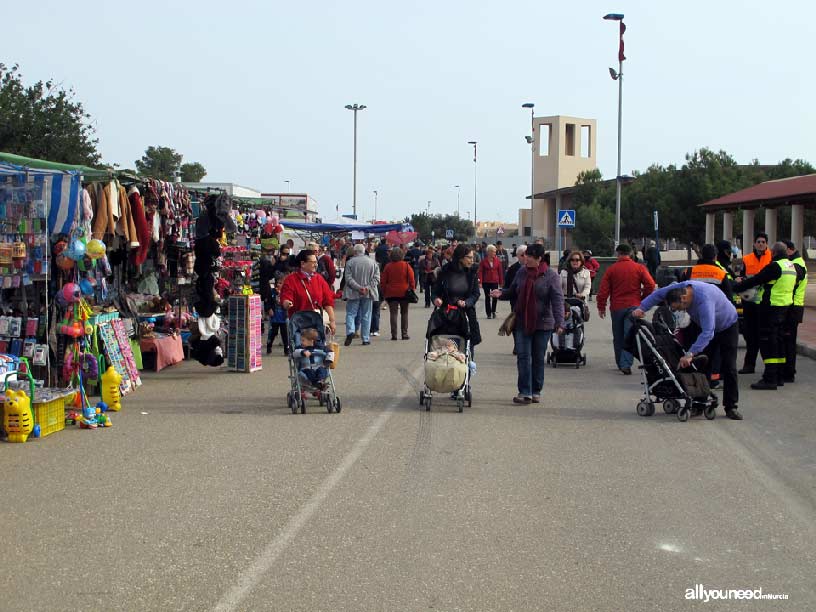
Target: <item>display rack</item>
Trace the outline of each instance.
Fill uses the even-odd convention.
[[[230,369],[242,372],[253,372],[262,369],[261,353],[262,334],[261,327],[263,312],[261,298],[257,295],[249,296],[230,296],[228,307],[228,318],[229,332],[227,344],[227,364]]]

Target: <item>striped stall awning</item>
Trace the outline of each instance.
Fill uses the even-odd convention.
[[[81,177],[79,172],[29,168],[6,163],[0,162],[0,189],[4,183],[19,187],[29,184],[33,185],[38,193],[38,197],[44,201],[49,232],[53,234],[70,233],[76,222],[79,211],[79,207],[81,188]]]

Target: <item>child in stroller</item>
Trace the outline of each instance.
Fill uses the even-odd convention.
[[[552,333],[550,343],[553,350],[547,354],[547,362],[556,367],[561,363],[574,364],[576,369],[587,363],[586,355],[581,354],[584,343],[584,314],[585,302],[581,299],[573,297],[565,297],[564,334]]]
[[[690,367],[679,371],[679,362],[685,351],[675,335],[675,315],[665,303],[656,310],[651,323],[636,318],[627,338],[625,349],[630,351],[640,362],[643,396],[636,408],[639,416],[652,416],[655,411],[655,402],[662,402],[664,413],[676,415],[679,421],[685,422],[692,416],[703,413],[707,420],[714,420],[718,399],[711,391],[704,371],[708,358],[704,355],[695,357]]]
[[[300,332],[300,341],[292,356],[299,361],[298,376],[304,385],[315,387],[323,391],[327,386],[327,379],[329,375],[328,367],[334,359],[332,353],[328,352],[321,341],[317,329],[307,328]]]
[[[287,404],[294,414],[298,409],[305,414],[306,400],[311,396],[317,399],[321,406],[325,406],[329,413],[341,411],[340,399],[336,394],[331,368],[336,356],[327,346],[325,329],[322,314],[314,311],[300,311],[293,314],[287,322],[290,340],[293,348],[288,357],[290,390],[287,394]]]
[[[427,329],[424,355],[425,361],[425,382],[419,394],[419,402],[428,412],[432,407],[433,392],[450,394],[450,398],[456,401],[458,411],[462,413],[466,402],[469,408],[472,404],[472,393],[470,381],[475,365],[472,359],[472,349],[470,339],[470,325],[465,309],[454,306],[445,306],[435,308],[430,318]]]

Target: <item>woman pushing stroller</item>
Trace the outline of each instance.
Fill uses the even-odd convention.
[[[471,249],[461,244],[454,249],[451,261],[443,266],[440,271],[434,287],[434,305],[438,308],[445,305],[461,308],[467,316],[470,331],[471,357],[473,356],[473,347],[481,342],[480,330],[476,315],[475,306],[480,296],[477,270],[473,265],[473,254]]]

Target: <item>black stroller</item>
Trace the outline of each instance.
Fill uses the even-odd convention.
[[[552,334],[550,340],[552,351],[547,354],[546,361],[555,368],[560,364],[574,365],[577,370],[581,365],[587,365],[587,356],[581,353],[584,345],[584,319],[583,315],[584,303],[582,299],[571,297],[564,297],[566,311],[564,322],[564,334]]]
[[[678,371],[679,361],[685,352],[674,334],[674,315],[667,305],[663,305],[655,313],[651,323],[641,319],[635,319],[626,341],[625,349],[631,352],[640,362],[643,397],[638,403],[636,409],[639,416],[652,416],[655,411],[655,402],[662,402],[664,413],[676,414],[679,421],[686,422],[692,416],[703,413],[706,419],[714,420],[719,398],[710,391],[707,376],[700,370],[707,365],[707,356],[696,356],[691,366],[683,371]]]
[[[430,412],[434,393],[450,393],[450,398],[456,401],[458,411],[462,413],[466,402],[468,407],[472,407],[472,391],[470,381],[473,368],[469,320],[465,310],[455,306],[443,305],[432,312],[427,328],[424,353],[425,367],[425,381],[419,395],[419,404]]]
[[[303,379],[299,374],[299,365],[298,360],[294,355],[294,347],[299,346],[301,341],[301,331],[308,329],[316,329],[318,333],[318,342],[328,350],[325,324],[321,313],[309,310],[295,312],[291,318],[287,319],[287,323],[291,348],[288,355],[290,389],[287,393],[287,404],[293,414],[299,410],[302,414],[306,412],[306,399],[310,396],[318,400],[319,406],[325,406],[329,413],[339,413],[342,409],[340,398],[337,396],[331,369],[327,367],[328,375],[320,386],[316,386]]]

